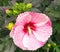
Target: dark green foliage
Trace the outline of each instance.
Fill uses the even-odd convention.
[[[60,5],[56,5],[54,6],[50,6],[46,8],[45,13],[50,16],[52,20],[57,19],[55,20],[59,19],[60,21]]]
[[[1,20],[4,18],[0,17],[0,29],[4,24],[4,20]]]
[[[16,52],[23,52],[23,50],[21,50],[21,49],[17,47],[15,51]]]
[[[8,0],[2,0],[4,1],[0,0],[0,6],[8,6],[9,4]]]
[[[40,4],[40,8],[41,12],[45,12],[43,11],[50,5],[53,0],[45,0]]]
[[[16,0],[16,2],[19,2],[17,3],[22,2],[23,2],[23,0]]]
[[[8,29],[4,28],[3,27],[0,31],[0,38],[4,37],[9,34],[10,31]]]

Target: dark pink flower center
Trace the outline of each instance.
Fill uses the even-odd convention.
[[[34,23],[30,22],[28,24],[27,22],[24,26],[24,27],[23,31],[26,33],[30,33],[28,32],[36,29],[36,26],[34,26]]]

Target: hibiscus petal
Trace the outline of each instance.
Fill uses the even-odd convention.
[[[49,19],[48,16],[44,15],[46,14],[38,13],[32,12],[30,13],[32,17],[31,23],[32,22],[33,22],[37,24],[41,24],[39,25],[46,23],[48,20]]]
[[[51,26],[43,25],[45,26],[41,26],[36,29],[36,31],[33,31],[33,32],[35,36],[39,41],[46,42],[48,39],[52,34],[52,27]]]
[[[24,47],[27,47],[29,51],[30,50],[35,50],[43,46],[44,44],[44,43],[37,40],[33,35],[34,34],[28,35],[27,34],[24,36],[23,43]]]
[[[44,24],[48,26],[52,26],[52,24],[50,20],[51,19],[46,19],[48,20],[42,23],[33,24],[37,27],[43,26]]]
[[[16,25],[14,25],[10,33],[10,37],[13,38],[15,29],[16,27]]]
[[[19,15],[18,16],[16,22],[17,23],[21,25],[25,25],[23,24],[28,23],[30,22],[32,17],[31,16],[29,13],[30,12],[25,12]]]
[[[16,45],[24,50],[28,49],[24,47],[22,43],[22,40],[25,34],[24,33],[22,30],[24,28],[21,26],[17,26],[16,28],[15,26],[14,37],[13,35],[13,40],[15,44]]]

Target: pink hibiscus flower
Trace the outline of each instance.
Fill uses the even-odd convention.
[[[15,44],[15,45],[24,50],[35,50],[43,46],[45,46],[43,45],[47,42],[48,38],[52,35],[52,27],[50,19],[49,20],[48,16],[44,15],[46,14],[32,12],[25,12],[19,15],[18,16],[16,20],[16,22],[10,33],[10,37],[14,39],[13,40]]]

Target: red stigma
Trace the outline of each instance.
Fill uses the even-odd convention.
[[[31,30],[35,30],[37,28],[33,25],[35,24],[31,22],[27,23],[24,25],[24,27],[23,31],[26,33],[28,32],[28,28],[29,26]]]

